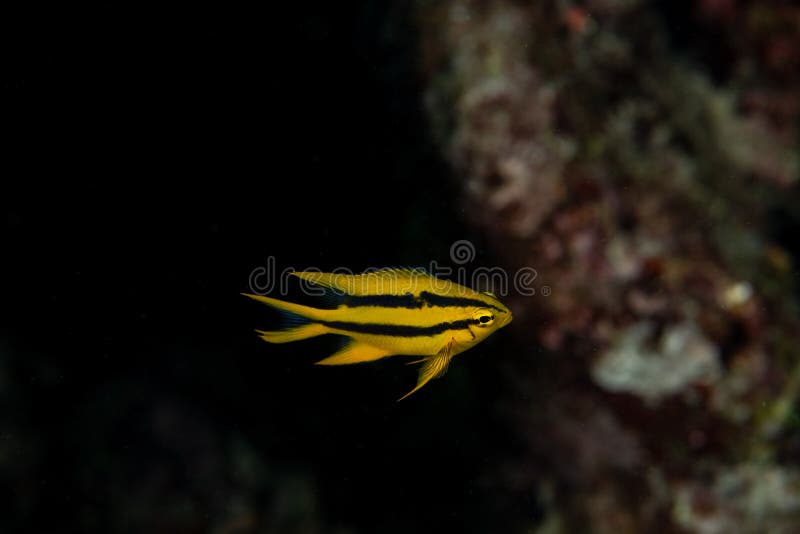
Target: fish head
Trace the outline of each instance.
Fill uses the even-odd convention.
[[[513,317],[511,311],[492,295],[484,294],[482,300],[485,300],[487,305],[475,307],[472,311],[471,316],[471,326],[470,330],[475,337],[474,343],[478,343],[496,331],[510,323]]]
[[[484,292],[482,295],[483,300],[486,301],[488,307],[490,308],[494,315],[496,320],[500,320],[495,326],[494,330],[504,327],[512,321],[513,316],[510,310],[491,292]]]

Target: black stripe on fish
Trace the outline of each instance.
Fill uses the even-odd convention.
[[[418,309],[423,307],[425,302],[415,296],[411,293],[407,293],[403,295],[393,295],[389,294],[357,296],[345,295],[342,300],[342,304],[349,307],[353,307],[372,306],[390,308],[399,308]]]
[[[455,297],[439,295],[425,291],[420,293],[420,297],[430,306],[447,307],[461,307],[476,306],[484,308],[491,308],[503,313],[506,311],[502,309],[478,299],[463,297]]]
[[[494,309],[500,312],[505,313],[502,309],[478,299],[463,297],[440,296],[423,290],[418,297],[409,292],[403,295],[393,295],[389,294],[358,296],[346,295],[342,297],[341,304],[350,307],[372,306],[390,308],[398,308],[419,309],[425,306],[434,307],[465,307],[474,306]]]
[[[461,330],[466,329],[471,325],[478,324],[480,320],[474,319],[469,319],[450,322],[445,322],[430,326],[419,326],[371,323],[359,323],[339,321],[321,321],[320,323],[333,329],[349,331],[355,333],[401,337],[410,337],[433,336],[449,330]]]

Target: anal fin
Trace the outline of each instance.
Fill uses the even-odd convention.
[[[387,350],[378,348],[356,341],[351,341],[338,351],[332,355],[315,363],[318,365],[345,365],[377,360],[390,355]]]
[[[397,401],[402,400],[409,396],[420,389],[431,380],[439,377],[445,374],[453,355],[451,354],[453,346],[455,345],[455,340],[451,339],[437,354],[424,359],[424,363],[420,369],[418,377],[417,386]]]

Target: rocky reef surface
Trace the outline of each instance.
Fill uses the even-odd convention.
[[[515,315],[516,355],[504,358],[507,394],[500,410],[522,444],[518,457],[492,476],[497,486],[536,500],[542,509],[537,519],[520,518],[520,528],[546,532],[793,532],[800,519],[800,426],[797,414],[800,368],[796,241],[790,229],[798,222],[798,117],[800,113],[800,8],[781,2],[702,1],[664,6],[636,0],[532,2],[450,0],[417,3],[428,114],[471,219],[507,269],[536,268],[537,296],[509,296]]]

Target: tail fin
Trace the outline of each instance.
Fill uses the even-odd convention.
[[[321,310],[316,308],[284,301],[269,297],[244,293],[240,294],[266,304],[283,312],[287,312],[294,315],[311,320],[324,320],[322,316],[325,310]]]
[[[277,331],[267,331],[255,330],[263,340],[272,343],[286,343],[305,339],[321,335],[327,333],[326,329],[323,325],[316,323],[311,323],[304,325]]]
[[[266,304],[278,310],[284,318],[284,329],[276,331],[264,331],[256,330],[262,339],[271,343],[286,343],[317,336],[327,333],[327,328],[323,325],[312,321],[320,318],[322,311],[314,308],[267,297],[242,293],[243,295]]]

